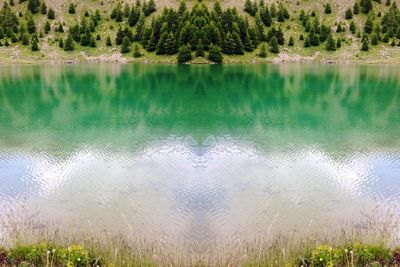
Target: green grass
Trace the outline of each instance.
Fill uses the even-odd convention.
[[[333,246],[329,243],[314,245],[315,242],[308,240],[300,242],[295,246],[292,244],[285,244],[282,240],[266,248],[262,254],[250,256],[242,262],[233,262],[234,266],[254,267],[259,266],[307,266],[320,267],[347,266],[351,267],[360,266],[400,266],[400,248],[390,249],[381,243],[373,244],[367,244],[356,241],[348,242],[338,245]],[[149,256],[142,255],[134,248],[121,243],[118,247],[108,245],[106,246],[96,243],[83,242],[86,244],[78,244],[60,245],[55,243],[50,240],[46,240],[32,244],[23,244],[19,243],[8,249],[0,248],[0,266],[63,266],[67,267],[74,266],[144,266],[148,267],[153,266],[164,266],[166,262],[162,259],[154,260]],[[207,258],[196,262],[196,266],[213,266]],[[226,266],[220,262],[219,266]],[[179,264],[172,266],[181,266]]]

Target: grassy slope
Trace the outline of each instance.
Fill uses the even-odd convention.
[[[284,0],[285,4],[288,8],[292,18],[283,25],[286,40],[293,36],[296,44],[292,47],[283,46],[279,55],[268,53],[268,57],[264,59],[257,57],[258,50],[243,56],[224,56],[224,63],[286,62],[302,61],[311,62],[329,62],[346,63],[350,62],[395,64],[400,62],[400,47],[393,47],[388,44],[381,44],[371,48],[369,52],[361,52],[359,39],[347,32],[339,34],[348,41],[342,43],[342,48],[335,52],[325,51],[324,44],[316,48],[303,48],[303,44],[299,39],[299,35],[302,31],[302,27],[297,19],[299,12],[302,8],[307,11],[316,10],[321,16],[321,21],[328,21],[330,26],[339,21],[345,22],[348,30],[348,22],[344,18],[344,13],[346,9],[354,4],[355,0],[330,0],[326,1],[320,0]],[[53,7],[56,12],[56,20],[52,22],[52,26],[60,21],[65,22],[69,25],[78,20],[85,10],[100,10],[104,20],[97,29],[97,33],[103,38],[98,43],[97,49],[75,45],[75,51],[69,52],[60,51],[58,44],[55,40],[58,34],[52,30],[40,43],[40,52],[31,52],[29,46],[25,47],[19,44],[13,44],[9,47],[0,47],[0,64],[19,63],[36,63],[41,61],[50,62],[96,62],[100,61],[119,62],[172,63],[176,62],[175,56],[157,56],[153,53],[148,53],[143,50],[144,56],[138,59],[134,59],[131,54],[121,55],[118,47],[106,47],[105,42],[108,35],[114,40],[117,27],[117,23],[109,19],[109,15],[118,0],[102,0],[74,1],[77,5],[77,14],[71,16],[67,11],[70,0],[46,0],[47,5]],[[179,4],[179,0],[156,0],[157,10],[152,16],[158,15],[165,6],[176,8]],[[247,16],[243,11],[244,0],[221,0],[223,8],[235,6]],[[366,15],[359,15],[354,18],[358,29],[363,27]],[[324,15],[323,6],[326,2],[330,2],[333,10],[332,14]],[[38,29],[42,29],[46,20],[45,16],[36,15]],[[26,10],[26,3],[20,4],[16,1],[14,9],[20,11],[24,14]],[[381,10],[383,14],[387,9],[383,0],[381,5],[374,2],[374,10]],[[213,1],[206,2],[212,7]],[[192,5],[193,1],[188,1],[188,6]],[[131,0],[127,2],[131,4],[135,1]],[[5,0],[0,0],[1,6]],[[202,63],[206,60],[197,60]],[[273,2],[266,0],[267,4]],[[340,35],[335,33],[335,38]],[[150,23],[151,18],[146,20]],[[399,5],[400,0],[396,0]],[[65,38],[65,34],[61,35]]]

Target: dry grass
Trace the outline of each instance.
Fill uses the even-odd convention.
[[[58,251],[68,251],[76,249],[84,251],[89,258],[96,261],[99,266],[278,266],[298,266],[305,262],[309,262],[327,248],[333,251],[341,251],[343,256],[344,251],[360,250],[349,266],[366,266],[356,262],[363,258],[358,255],[366,252],[372,260],[380,259],[379,253],[386,253],[388,264],[384,266],[395,266],[395,257],[400,257],[400,252],[395,249],[399,247],[400,242],[398,218],[392,215],[376,218],[371,217],[364,221],[356,224],[345,222],[329,231],[318,230],[272,234],[271,227],[267,227],[258,234],[256,239],[250,239],[234,235],[227,239],[208,243],[197,241],[179,242],[167,233],[151,238],[140,238],[133,234],[133,229],[129,228],[128,232],[118,234],[110,231],[88,232],[79,231],[79,224],[66,225],[59,222],[43,223],[36,219],[11,212],[6,212],[1,220],[0,245],[11,255],[13,251],[38,251],[38,247],[44,247],[42,252],[38,252],[39,258],[46,260],[46,252],[54,249]],[[328,266],[311,264],[308,266]],[[80,266],[92,266],[88,263]]]

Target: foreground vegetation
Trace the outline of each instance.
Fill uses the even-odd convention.
[[[305,0],[294,3],[281,1],[266,2],[259,0],[227,3],[226,9],[217,1],[167,1],[163,9],[153,0],[138,0],[134,3],[122,1],[108,1],[94,2],[89,4],[70,1],[51,2],[44,0],[0,0],[2,7],[0,11],[0,58],[7,62],[13,62],[46,59],[56,61],[68,60],[74,62],[82,60],[149,62],[184,62],[191,61],[195,63],[223,62],[253,62],[309,60],[362,60],[366,58],[370,61],[396,61],[400,56],[400,12],[395,0],[357,0],[339,4],[329,1],[317,1],[311,6]]]
[[[286,233],[271,237],[269,232],[259,234],[257,239],[251,241],[245,237],[233,236],[226,243],[215,246],[210,243],[209,247],[200,247],[196,240],[186,242],[182,245],[176,239],[170,240],[163,235],[141,239],[130,228],[121,235],[107,231],[95,232],[80,230],[75,227],[63,227],[56,225],[39,223],[31,218],[14,220],[14,215],[9,215],[0,220],[0,266],[56,266],[60,267],[105,266],[133,266],[239,266],[252,267],[269,266],[273,267],[290,266],[328,267],[385,266],[391,267],[400,266],[400,245],[396,236],[399,226],[395,217],[389,216],[385,219],[375,219],[371,218],[357,224],[343,224],[343,228],[332,229],[328,232]]]
[[[400,249],[390,249],[381,244],[373,245],[357,242],[353,242],[337,246],[332,246],[328,244],[319,245],[311,248],[308,244],[304,244],[295,251],[286,251],[290,256],[283,260],[285,248],[272,248],[266,252],[268,256],[255,258],[244,261],[241,265],[248,267],[257,266],[312,266],[316,267],[333,266],[400,266]],[[46,242],[36,243],[38,244],[25,245],[19,244],[10,249],[0,249],[0,266],[82,266],[158,266],[162,264],[145,257],[141,257],[137,254],[132,253],[132,248],[127,246],[121,247],[115,252],[115,256],[111,256],[114,252],[102,252],[101,249],[94,247],[86,247],[74,244],[67,246],[60,246]],[[200,261],[194,265],[202,266],[209,265]],[[119,252],[120,256],[116,256]]]

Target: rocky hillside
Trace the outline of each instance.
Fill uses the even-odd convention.
[[[117,1],[107,0],[74,1],[66,0],[0,0],[0,58],[2,63],[33,63],[43,61],[75,63],[82,62],[110,61],[115,62],[190,62],[195,63],[222,62],[226,63],[239,62],[293,62],[344,63],[348,62],[383,63],[395,64],[400,62],[400,11],[396,0],[304,1],[269,1],[257,0],[235,1],[188,1],[182,2],[171,0],[158,1],[154,0]]]

